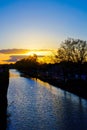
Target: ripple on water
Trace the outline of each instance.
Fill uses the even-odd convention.
[[[8,111],[11,115],[9,118],[10,122],[8,125],[8,130],[78,130],[76,129],[81,130],[83,129],[86,130],[87,126],[87,101],[67,92],[57,88],[39,80],[35,81],[35,80],[22,77],[20,77],[20,73],[18,71],[14,70],[10,70],[10,73],[12,73],[12,75],[18,75],[16,76],[12,76],[10,77],[10,81],[8,93],[8,102],[9,106],[8,107]]]

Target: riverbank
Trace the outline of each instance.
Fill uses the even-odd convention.
[[[87,82],[83,80],[79,79],[75,79],[67,80],[66,82],[62,81],[58,81],[57,79],[45,79],[40,77],[39,79],[45,82],[49,82],[48,83],[62,89],[77,95],[83,98],[87,99]]]
[[[34,78],[39,79],[50,84],[55,86],[56,87],[60,88],[67,91],[77,95],[85,99],[87,99],[87,81],[86,80],[78,79],[70,79],[65,82],[63,82],[65,81],[61,78],[50,76],[44,75],[40,75],[40,72],[38,76],[38,74],[36,75],[34,75],[28,72],[29,71],[25,72],[27,71],[23,71],[19,70],[23,73],[20,75],[25,76],[30,78]]]
[[[7,95],[9,80],[9,72],[8,68],[4,66],[0,66],[0,107],[1,105],[0,110],[0,129],[2,130],[6,130],[7,124]]]

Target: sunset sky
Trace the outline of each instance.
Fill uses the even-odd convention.
[[[57,48],[60,42],[69,37],[82,39],[87,40],[87,1],[85,0],[0,0],[0,49],[16,48],[31,49],[48,49]]]
[[[1,55],[1,59],[5,59],[5,58],[9,59],[6,53],[7,53],[8,49],[13,49],[14,51],[14,48],[19,49],[57,49],[60,43],[66,39],[70,37],[73,38],[79,38],[83,40],[87,40],[87,1],[85,0],[0,0],[0,51],[1,54],[2,49],[6,49],[3,54]],[[15,52],[9,51],[13,54]]]

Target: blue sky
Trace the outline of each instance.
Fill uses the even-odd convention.
[[[16,48],[31,49],[53,49],[58,48],[58,45],[67,38],[69,37],[74,38],[79,38],[85,40],[87,40],[87,1],[85,0],[0,0],[0,49]]]

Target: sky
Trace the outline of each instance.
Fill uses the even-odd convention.
[[[66,39],[69,38],[79,38],[83,40],[87,40],[87,1],[85,0],[0,0],[0,49],[9,49],[13,48],[30,49],[57,49],[60,43]]]

